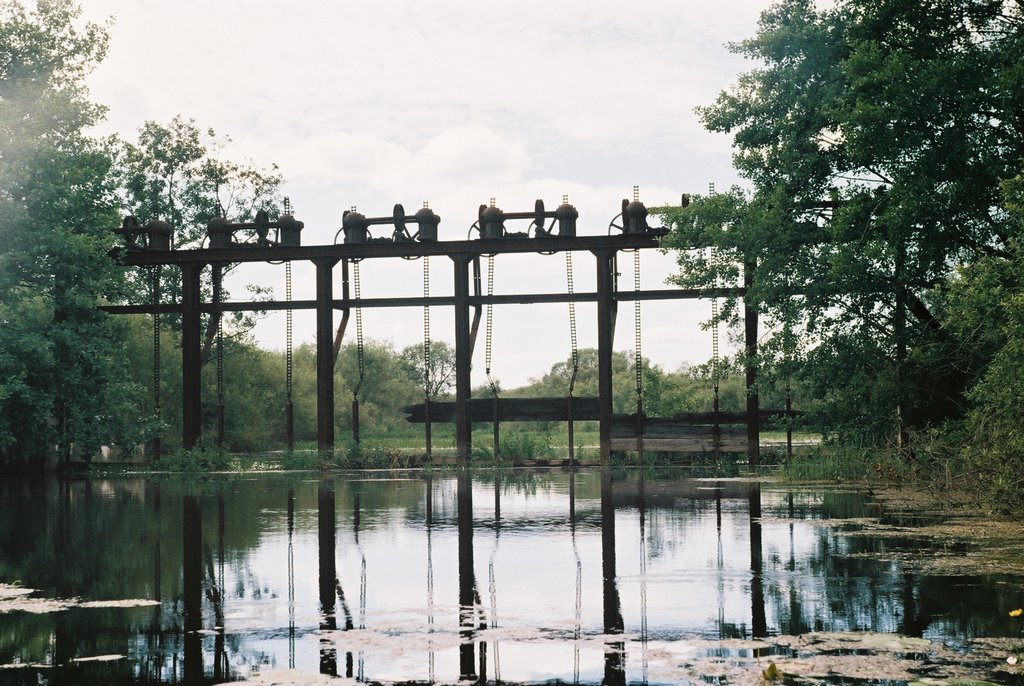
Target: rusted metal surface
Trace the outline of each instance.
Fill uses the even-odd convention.
[[[465,465],[472,447],[471,425],[467,409],[467,403],[471,395],[471,367],[472,345],[470,330],[469,299],[469,264],[472,256],[456,255],[452,257],[454,265],[455,331],[455,341],[456,411],[455,415],[457,459],[460,465]]]
[[[597,266],[597,291],[598,386],[600,458],[602,466],[607,465],[610,455],[610,435],[612,412],[612,370],[614,327],[614,315],[613,306],[616,254],[614,250],[603,249],[595,251]]]
[[[455,417],[457,452],[460,464],[465,464],[471,450],[471,363],[482,305],[581,302],[597,303],[599,388],[597,414],[600,425],[601,461],[606,464],[611,450],[612,404],[612,359],[617,306],[620,301],[661,300],[744,296],[757,265],[745,264],[745,288],[683,289],[658,289],[618,293],[616,267],[618,251],[656,248],[667,230],[647,225],[647,210],[634,194],[633,202],[623,201],[621,214],[609,226],[621,232],[594,236],[576,236],[577,210],[565,200],[554,212],[547,212],[539,199],[531,212],[503,212],[493,205],[479,208],[478,239],[437,242],[438,216],[426,206],[409,219],[401,205],[396,205],[391,217],[369,218],[353,210],[343,217],[344,244],[302,246],[299,237],[303,224],[287,214],[273,222],[262,212],[251,223],[231,223],[216,217],[208,225],[209,247],[191,250],[172,250],[172,228],[158,221],[142,227],[131,217],[116,231],[124,237],[127,248],[111,252],[125,266],[174,265],[182,269],[182,303],[103,307],[111,313],[181,313],[183,332],[183,443],[187,449],[197,445],[201,436],[200,379],[200,316],[204,313],[309,309],[316,310],[317,378],[317,443],[320,450],[333,450],[335,404],[333,370],[351,308],[450,306],[455,307],[456,379]],[[480,259],[481,255],[568,252],[583,250],[592,252],[597,260],[597,289],[590,293],[537,293],[482,295],[480,285]],[[206,265],[284,260],[310,260],[316,265],[316,296],[315,300],[202,303],[199,276]],[[348,262],[364,259],[390,257],[409,258],[445,255],[453,261],[454,294],[450,296],[352,299],[348,291]],[[756,465],[759,434],[756,382],[757,309],[746,305],[747,402],[749,462]],[[340,260],[343,265],[342,299],[333,298],[333,269]],[[393,223],[392,236],[373,238],[369,226]],[[532,220],[526,232],[508,232],[505,221]],[[333,312],[337,308],[343,313],[338,331],[333,330]],[[415,235],[410,234],[406,222],[415,222],[419,228]],[[575,418],[583,419],[577,401],[572,401]],[[249,231],[246,241],[235,241],[235,235]]]
[[[597,302],[597,293],[575,293],[571,296],[566,293],[504,293],[491,296],[476,294],[469,296],[468,302],[474,309],[483,305],[533,305],[572,302]],[[615,300],[622,302],[661,300],[697,300],[703,298],[718,298],[742,297],[745,292],[743,288],[718,288],[714,289],[655,289],[638,293],[627,291],[615,294]],[[212,303],[201,303],[200,312],[240,312],[277,311],[289,309],[316,309],[316,300],[261,300],[251,301]],[[359,300],[359,307],[369,308],[388,307],[450,307],[455,305],[455,296],[439,295],[426,298],[421,296],[388,298],[363,298]],[[150,314],[154,312],[173,313],[181,311],[181,305],[166,303],[155,307],[151,304],[141,305],[104,305],[99,309],[114,314]],[[344,311],[355,306],[355,300],[343,297],[334,299],[333,308]]]
[[[744,304],[744,323],[746,371],[746,405],[748,417],[757,418],[759,411],[759,397],[756,386],[757,376],[757,362],[759,325],[758,308],[745,299]],[[750,466],[757,466],[759,462],[759,443],[760,429],[758,421],[748,421],[747,428],[747,450],[748,462]],[[752,286],[757,262],[746,262],[744,266],[744,286],[747,290]]]
[[[328,258],[315,260],[317,304],[316,313],[317,406],[317,443],[319,451],[331,451],[334,447],[334,423],[335,401],[333,372],[334,366],[333,341],[334,337],[333,322],[333,291],[332,274],[336,260]]]
[[[201,396],[201,327],[199,303],[201,298],[200,279],[203,265],[199,263],[190,263],[182,267],[182,372],[183,376],[182,395],[183,404],[182,423],[183,448],[192,449],[199,443],[202,427]]]
[[[308,246],[275,246],[269,247],[239,246],[185,250],[127,252],[120,261],[127,266],[140,266],[158,264],[168,265],[189,263],[236,262],[260,262],[284,260],[348,259],[394,257],[477,255],[493,253],[526,253],[580,251],[592,251],[598,249],[614,249],[659,248],[659,236],[652,234],[618,234],[566,237],[559,236],[534,240],[491,239],[426,242],[375,243]]]
[[[571,301],[587,303],[598,302],[597,292],[578,292],[572,295],[561,293],[548,293],[499,294],[490,296],[479,294],[469,295],[468,303],[475,308],[488,304],[501,305],[517,304],[521,305],[566,303]],[[616,298],[619,302],[699,299],[715,297],[742,297],[746,290],[742,288],[715,288],[711,289],[650,289],[639,293],[629,292],[616,293]],[[201,303],[200,308],[203,313],[250,311],[307,310],[316,308],[316,300],[295,300],[291,301],[269,300],[214,303]],[[453,306],[455,302],[454,296],[362,298],[358,305],[363,308],[375,308],[441,306]],[[101,306],[102,310],[115,314],[128,314],[175,313],[182,312],[179,304],[162,304],[156,307],[146,304],[142,305],[115,305]],[[333,301],[333,309],[344,311],[356,306],[355,300],[344,297]]]

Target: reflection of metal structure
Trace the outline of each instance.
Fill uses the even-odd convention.
[[[640,413],[619,419],[612,414],[612,367],[614,326],[619,301],[691,299],[743,294],[746,288],[684,289],[636,289],[631,293],[617,290],[617,256],[620,251],[654,249],[667,230],[648,226],[646,208],[637,198],[623,203],[620,226],[614,219],[607,235],[577,235],[577,210],[566,202],[550,213],[539,200],[532,212],[506,213],[494,206],[480,208],[477,240],[437,241],[438,216],[425,206],[411,218],[419,227],[415,235],[408,234],[405,212],[398,204],[390,218],[369,218],[352,210],[343,217],[344,244],[301,246],[302,224],[287,213],[273,222],[263,213],[250,223],[231,223],[216,217],[208,226],[209,248],[174,251],[170,228],[151,221],[144,230],[133,219],[120,229],[129,249],[118,253],[123,265],[142,267],[178,266],[182,274],[181,303],[107,307],[114,313],[180,313],[182,317],[182,437],[185,448],[196,446],[202,431],[201,384],[201,314],[261,310],[316,309],[317,443],[319,450],[333,450],[335,405],[333,368],[350,308],[454,306],[455,310],[456,400],[450,404],[428,401],[419,410],[424,422],[454,421],[459,462],[465,464],[471,449],[472,421],[538,419],[518,416],[510,399],[486,400],[490,417],[478,420],[471,393],[470,367],[483,305],[593,302],[597,305],[598,398],[578,398],[557,398],[558,410],[540,419],[551,421],[599,420],[601,459],[605,463],[612,449],[627,450],[643,450],[705,450],[717,444],[707,425],[694,427],[695,417],[649,418]],[[498,295],[480,293],[480,257],[502,253],[570,253],[580,251],[592,253],[596,259],[597,281],[595,292],[530,293]],[[316,266],[316,296],[314,300],[203,303],[199,281],[206,266],[283,260],[309,260]],[[430,296],[425,286],[423,297],[373,298],[349,297],[347,276],[350,262],[387,257],[415,258],[446,255],[453,262],[454,296]],[[731,450],[746,450],[751,464],[757,463],[761,413],[754,387],[756,372],[752,366],[747,371],[748,393],[747,411],[734,420],[747,424],[745,435],[731,436]],[[757,310],[746,307],[747,354],[756,352]],[[391,238],[372,238],[368,227],[389,222],[395,227]],[[342,263],[343,298],[334,298],[334,267]],[[526,232],[509,233],[505,221],[532,220]],[[334,331],[334,309],[344,312],[337,338]],[[753,271],[747,268],[744,285],[749,286]]]

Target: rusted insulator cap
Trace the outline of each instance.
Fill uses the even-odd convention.
[[[231,230],[228,221],[222,217],[213,217],[208,221],[207,230],[207,234],[210,248],[218,248],[229,247],[231,244]]]
[[[299,247],[301,244],[301,231],[304,227],[304,223],[300,221],[295,220],[291,214],[283,214],[278,219],[278,223],[280,227],[280,244],[284,247]]]
[[[418,225],[418,240],[421,242],[437,242],[438,225],[440,221],[440,217],[427,207],[423,207],[414,214],[414,219]]]
[[[555,213],[559,228],[559,236],[568,237],[576,237],[576,224],[579,214],[575,207],[566,202],[556,208]]]
[[[343,228],[353,228],[362,226],[363,227],[367,226],[366,217],[361,213],[352,209],[351,211],[346,211],[343,216]]]
[[[480,222],[481,238],[487,239],[502,238],[504,234],[504,228],[503,224],[504,216],[503,212],[498,208],[492,205],[483,209],[480,215]]]
[[[628,203],[625,209],[623,221],[624,221],[625,233],[645,233],[648,227],[646,220],[648,213],[647,209],[639,200],[635,200]]]
[[[146,228],[149,238],[149,248],[152,250],[170,250],[172,229],[168,223],[157,219],[153,219],[147,223]]]
[[[366,243],[368,236],[368,222],[366,217],[362,214],[354,210],[344,212],[342,226],[344,233],[344,242],[349,244],[362,243]]]

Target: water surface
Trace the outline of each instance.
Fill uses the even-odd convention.
[[[1019,635],[1020,627],[1000,609],[1020,600],[1021,579],[1003,575],[945,576],[921,573],[899,560],[938,553],[929,537],[869,535],[863,525],[889,516],[874,498],[854,490],[801,489],[742,481],[583,472],[477,472],[408,473],[224,475],[204,478],[8,479],[0,483],[0,583],[29,586],[37,592],[0,600],[0,680],[4,683],[217,683],[284,668],[369,682],[412,683],[679,683],[679,663],[702,658],[770,655],[779,648],[735,641],[817,632],[877,632],[929,639],[955,648],[977,637]],[[129,608],[89,603],[128,600]]]

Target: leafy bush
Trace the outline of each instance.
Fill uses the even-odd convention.
[[[548,458],[554,455],[555,451],[550,433],[546,431],[526,431],[514,429],[502,433],[499,448],[499,458],[528,459]]]
[[[233,468],[233,461],[224,451],[214,448],[199,447],[191,450],[181,450],[162,455],[159,460],[152,463],[153,471],[163,471],[189,473],[217,471],[223,471]]]

